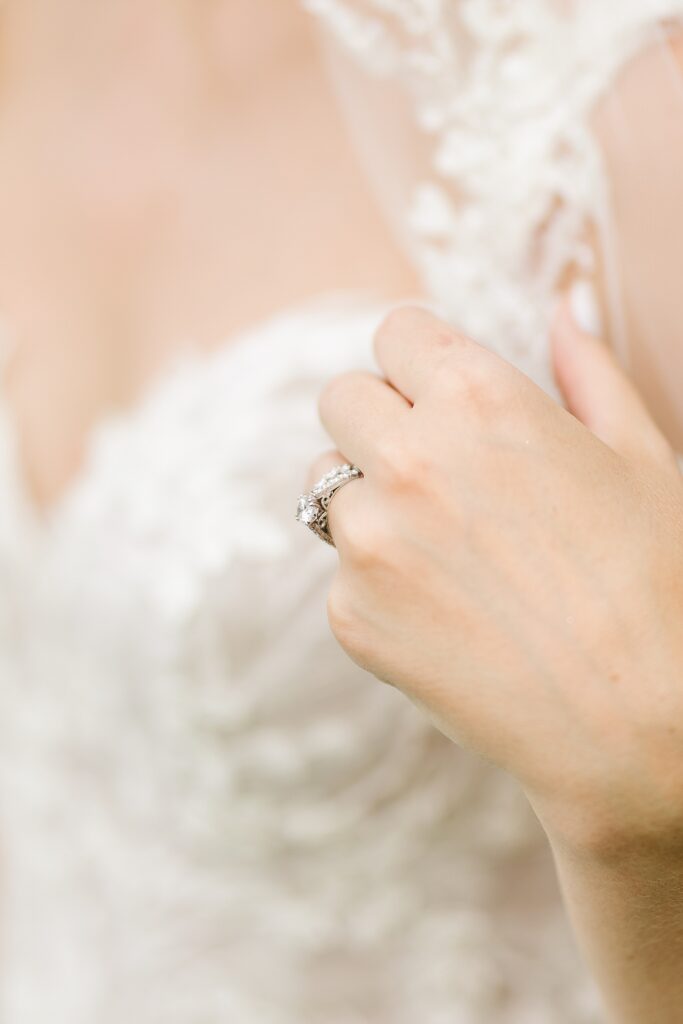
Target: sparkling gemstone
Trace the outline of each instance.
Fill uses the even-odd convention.
[[[318,517],[319,511],[316,505],[312,504],[307,504],[302,510],[300,516],[302,522],[307,525],[314,523]]]

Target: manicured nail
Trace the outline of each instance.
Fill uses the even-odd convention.
[[[580,329],[592,335],[601,336],[603,327],[596,291],[592,283],[584,279],[579,279],[572,285],[569,295],[569,303],[572,315]]]

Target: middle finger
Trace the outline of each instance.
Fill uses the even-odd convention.
[[[325,389],[320,399],[319,408],[321,421],[340,451],[351,461],[365,471],[374,464],[378,441],[394,432],[411,410],[410,403],[386,382],[371,373],[355,372],[335,378]]]

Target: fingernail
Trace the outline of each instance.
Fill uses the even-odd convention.
[[[592,335],[601,336],[603,327],[596,291],[592,283],[584,278],[573,283],[569,293],[569,302],[571,313],[580,329]]]

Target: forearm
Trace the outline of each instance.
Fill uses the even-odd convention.
[[[573,854],[556,845],[554,855],[567,909],[585,962],[601,989],[610,1024],[679,1024],[683,1017],[683,854],[658,857],[651,854],[609,858]]]

